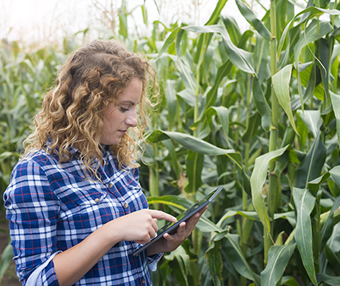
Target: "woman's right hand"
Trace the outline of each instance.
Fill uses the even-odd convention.
[[[138,243],[143,244],[148,243],[151,239],[155,237],[158,229],[157,223],[157,219],[164,219],[171,222],[177,222],[177,219],[173,216],[168,214],[161,211],[147,209],[143,209],[123,216],[116,219],[108,223],[109,224],[105,227],[109,230],[111,239],[114,238],[114,241],[134,241]]]

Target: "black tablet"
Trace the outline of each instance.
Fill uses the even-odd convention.
[[[165,233],[174,234],[175,234],[177,229],[181,222],[186,221],[196,213],[199,211],[211,202],[220,192],[223,188],[224,187],[220,186],[214,190],[201,200],[200,201],[196,203],[184,212],[178,216],[177,217],[177,221],[176,223],[172,222],[169,222],[157,231],[157,235],[149,242],[133,252],[133,256],[138,254],[142,251],[161,238],[162,238]]]

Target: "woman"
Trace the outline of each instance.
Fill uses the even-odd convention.
[[[176,222],[174,217],[161,211],[149,210],[146,199],[138,182],[139,176],[136,160],[136,142],[141,139],[146,123],[146,106],[149,102],[146,95],[149,76],[155,82],[153,70],[148,61],[130,52],[122,45],[115,41],[94,41],[73,53],[62,67],[56,82],[56,87],[46,94],[41,110],[35,118],[35,131],[27,138],[24,156],[13,170],[11,182],[4,195],[7,217],[10,222],[10,231],[18,275],[22,285],[151,285],[149,269],[155,270],[162,253],[174,250],[190,235],[202,212],[196,215],[186,223],[182,223],[175,235],[165,234],[163,238],[136,257],[132,255],[133,251],[156,236],[158,218]],[[128,131],[135,131],[129,135]]]

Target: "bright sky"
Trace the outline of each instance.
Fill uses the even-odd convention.
[[[40,41],[47,39],[51,41],[62,38],[66,34],[71,35],[88,27],[100,27],[99,19],[104,20],[103,25],[108,23],[104,18],[102,13],[99,17],[98,7],[111,7],[116,11],[120,6],[122,1],[116,0],[0,0],[0,39],[7,38],[11,40]],[[203,25],[209,18],[215,7],[218,0],[145,0],[147,8],[150,25],[155,20],[159,20],[168,25],[178,19],[180,21]],[[229,0],[223,9],[222,14],[234,17],[243,31],[250,26],[245,21],[236,7],[235,0]],[[137,7],[132,14],[134,18],[129,19],[131,25],[134,20],[137,27],[142,27],[147,30],[142,21],[142,14],[139,6],[143,4],[144,0],[126,0],[129,12],[135,7]],[[200,8],[195,10],[192,3],[201,3]],[[160,13],[158,13],[155,3],[155,1],[158,5]],[[97,8],[93,7],[96,3]],[[269,0],[265,0],[264,2],[269,2]]]

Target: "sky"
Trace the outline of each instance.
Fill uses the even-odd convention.
[[[109,17],[114,14],[121,5],[121,0],[0,0],[0,39],[5,38],[12,40],[22,40],[27,42],[42,41],[53,41],[61,38],[66,34],[71,35],[88,27],[97,28],[107,25],[109,27],[109,21],[105,17]],[[131,19],[129,23],[138,29],[143,33],[147,33],[148,29],[143,23],[140,5],[145,1],[147,8],[149,20],[149,31],[153,21],[158,20],[168,25],[175,20],[192,24],[203,25],[209,18],[215,7],[217,0],[126,0],[128,12],[133,10]],[[250,26],[243,18],[237,8],[234,0],[228,0],[221,14],[232,16],[237,20],[241,30],[245,30]],[[269,0],[262,0],[261,3],[269,2]],[[114,11],[109,11],[111,6]],[[195,10],[195,6],[200,8]]]

